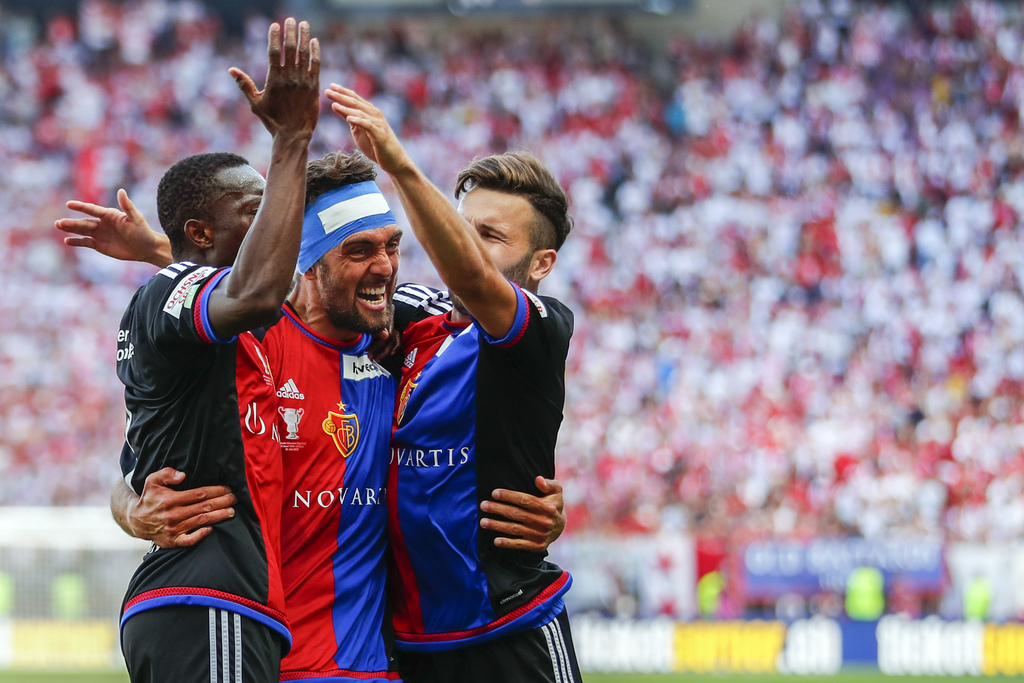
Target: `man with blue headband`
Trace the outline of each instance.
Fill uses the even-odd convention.
[[[391,654],[391,622],[385,608],[385,577],[387,456],[396,386],[401,367],[378,365],[366,355],[373,336],[393,324],[399,331],[413,321],[446,312],[451,306],[444,294],[412,284],[395,289],[401,231],[387,202],[374,182],[376,168],[364,155],[330,154],[308,165],[305,210],[296,284],[276,323],[259,334],[274,380],[280,418],[270,427],[282,447],[284,468],[281,525],[282,579],[294,646],[282,663],[282,678],[376,681],[398,680]],[[156,484],[141,499],[120,488],[112,506],[126,531],[169,546],[192,545],[231,510],[222,506],[233,501],[222,488],[178,492]],[[122,238],[122,256],[159,264],[166,258],[163,248],[128,202],[126,212],[75,205],[98,220],[90,225],[68,221],[60,227],[74,233],[90,227],[94,239]],[[561,512],[531,513],[541,499],[504,491],[518,509],[503,508],[523,519],[504,530],[524,538],[500,540],[524,548],[545,547]],[[85,244],[111,254],[110,243]],[[130,234],[117,231],[135,226],[135,251]],[[174,484],[173,472],[163,484]]]

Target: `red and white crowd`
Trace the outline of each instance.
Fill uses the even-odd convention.
[[[663,47],[643,42],[615,22],[538,22],[536,31],[441,32],[413,22],[382,30],[325,27],[322,81],[350,84],[380,107],[435,182],[448,191],[459,168],[476,155],[527,148],[549,165],[571,195],[576,225],[542,291],[566,301],[576,313],[557,475],[565,484],[570,531],[688,532],[734,539],[852,534],[998,541],[1024,535],[1024,137],[1024,18],[1017,9],[983,0],[933,6],[808,0],[792,3],[782,20],[750,19],[724,44],[681,38]],[[113,367],[117,322],[132,293],[154,270],[65,248],[52,224],[69,198],[108,203],[123,186],[155,226],[155,188],[162,172],[183,155],[212,150],[236,151],[265,169],[268,141],[226,70],[234,64],[259,74],[268,19],[249,17],[243,36],[231,38],[199,3],[181,0],[83,1],[79,14],[40,24],[0,7],[0,321],[0,504],[103,504],[116,475],[124,412]],[[324,109],[314,142],[314,154],[351,145],[347,127]],[[437,282],[410,236],[403,254],[403,281]]]

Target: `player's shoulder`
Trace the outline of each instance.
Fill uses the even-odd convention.
[[[553,297],[542,295],[524,288],[520,290],[531,306],[537,313],[540,319],[559,323],[566,324],[571,328],[573,326],[574,316],[570,308],[559,300]]]
[[[448,291],[413,283],[403,283],[396,288],[393,298],[395,309],[395,327],[400,330],[405,330],[410,324],[424,320],[434,316],[444,315],[452,310],[453,305]]]
[[[396,308],[399,306],[420,309],[431,315],[443,314],[453,309],[449,291],[437,289],[424,285],[413,283],[403,283],[397,287],[394,296]]]
[[[166,296],[169,292],[175,301],[179,298],[183,301],[189,289],[215,273],[218,269],[212,266],[203,266],[187,261],[183,261],[170,264],[157,272],[144,284],[139,293],[140,298],[155,298]]]
[[[151,305],[158,305],[164,313],[176,318],[180,317],[183,309],[192,308],[204,284],[212,277],[224,269],[184,261],[171,264],[157,272],[144,287],[148,290],[146,297]]]

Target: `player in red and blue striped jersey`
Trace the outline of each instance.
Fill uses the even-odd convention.
[[[397,679],[390,660],[391,626],[384,604],[385,489],[387,474],[387,452],[398,367],[387,370],[366,357],[370,333],[380,331],[389,319],[400,232],[374,183],[374,166],[362,155],[333,154],[309,164],[305,231],[299,262],[300,281],[282,310],[282,318],[261,336],[277,385],[280,418],[273,427],[284,452],[284,505],[282,509],[282,573],[295,646],[282,663],[282,680],[311,679],[337,681]],[[395,328],[451,309],[446,295],[415,284],[395,291]],[[149,534],[168,544],[192,543],[192,534],[179,535],[179,526],[160,536],[161,520],[149,520]],[[535,522],[534,536],[547,536],[554,522],[542,515]],[[200,510],[195,523],[204,524],[220,511]],[[109,211],[91,207],[95,215],[107,217]],[[521,504],[535,499],[516,495]],[[132,219],[144,227],[141,215]],[[191,496],[187,490],[171,496]],[[133,209],[124,197],[128,214]]]
[[[554,447],[563,412],[565,362],[573,325],[572,313],[557,300],[534,293],[555,264],[557,252],[571,228],[567,196],[546,168],[530,155],[504,154],[476,160],[460,174],[455,197],[462,197],[457,211],[412,162],[380,111],[353,91],[333,84],[327,93],[335,112],[347,120],[357,145],[390,175],[416,236],[452,294],[456,308],[450,313],[413,324],[406,330],[404,367],[395,418],[388,496],[394,565],[395,625],[402,675],[408,683],[489,681],[566,683],[581,680],[562,599],[572,579],[540,554],[495,547],[491,533],[478,531],[477,511],[496,487],[528,491],[534,474],[554,475]]]

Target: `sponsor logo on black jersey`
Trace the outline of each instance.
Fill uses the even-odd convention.
[[[194,293],[189,297],[191,288],[200,280],[216,270],[214,267],[201,267],[190,273],[181,280],[174,289],[166,301],[163,311],[167,313],[175,318],[179,318],[181,311],[187,300],[191,303],[194,298]]]

